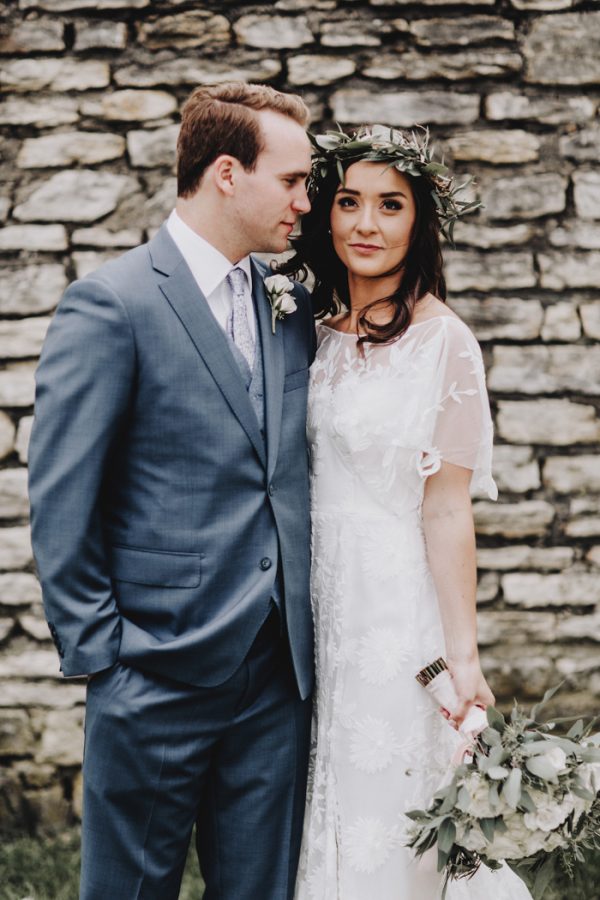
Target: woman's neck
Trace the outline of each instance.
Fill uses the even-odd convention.
[[[381,278],[369,278],[348,272],[348,284],[350,303],[347,322],[348,330],[358,330],[359,320],[367,307],[375,302],[392,294],[397,291],[401,280],[398,274]],[[369,317],[374,323],[383,324],[391,319],[392,308],[386,304],[382,303],[372,309],[369,313]]]

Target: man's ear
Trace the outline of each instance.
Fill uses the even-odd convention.
[[[235,157],[225,154],[218,156],[212,165],[212,175],[213,181],[218,190],[227,196],[233,196],[235,189],[240,162]]]

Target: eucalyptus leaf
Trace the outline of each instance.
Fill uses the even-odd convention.
[[[479,820],[479,825],[484,836],[490,844],[493,840],[495,828],[495,819],[490,817],[486,817]]]
[[[536,812],[536,807],[534,802],[527,790],[522,787],[519,802],[519,807],[523,809],[524,811],[532,813]]]
[[[539,714],[550,699],[554,696],[564,683],[564,680],[557,685],[547,690],[544,695],[541,701],[532,708],[531,715],[534,720],[537,720]]]
[[[578,719],[575,723],[569,730],[567,733],[567,738],[577,739],[581,737],[584,731],[584,723],[582,719]]]
[[[449,852],[456,838],[456,827],[451,818],[446,818],[441,824],[438,833],[438,846],[439,850],[446,853]]]
[[[487,773],[488,777],[497,780],[502,780],[506,778],[509,774],[509,769],[502,766],[492,765],[488,768]]]
[[[528,758],[525,763],[526,767],[529,772],[545,781],[553,783],[557,783],[557,777],[556,768],[547,757],[541,755]]]
[[[486,710],[487,719],[490,726],[502,735],[504,733],[506,726],[506,722],[504,716],[496,709],[492,706],[488,706]]]
[[[518,768],[513,768],[508,778],[502,788],[502,796],[508,806],[515,810],[519,802],[521,795],[522,771]]]

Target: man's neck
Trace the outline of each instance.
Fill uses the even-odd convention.
[[[244,251],[231,233],[224,233],[220,226],[220,218],[217,212],[209,209],[199,209],[197,204],[178,197],[175,209],[177,214],[186,225],[193,231],[214,247],[234,265],[247,255],[249,251]]]

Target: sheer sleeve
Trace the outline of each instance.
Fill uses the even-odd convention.
[[[485,375],[481,351],[475,338],[463,322],[453,317],[443,317],[444,338],[440,343],[436,377],[432,381],[431,405],[424,412],[430,424],[431,446],[423,451],[418,463],[420,474],[425,477],[438,471],[441,460],[473,470],[471,485],[473,493],[486,494],[492,499],[497,499],[497,488],[492,476],[493,427],[485,381]]]

